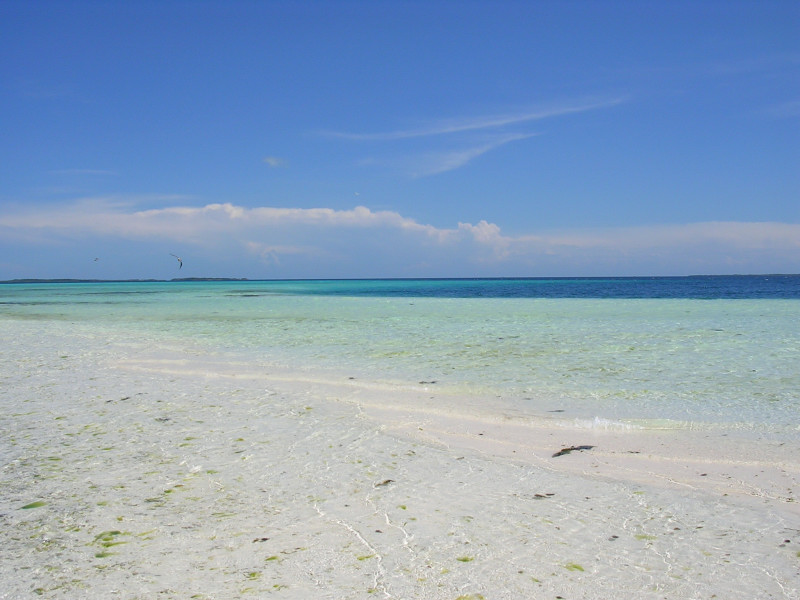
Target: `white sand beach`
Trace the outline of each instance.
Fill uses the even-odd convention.
[[[800,443],[773,443],[711,431],[632,430],[605,423],[586,424],[494,412],[450,398],[436,398],[436,385],[422,386],[414,392],[346,378],[336,382],[308,371],[284,372],[186,348],[153,348],[135,339],[102,339],[69,326],[20,321],[2,333],[0,416],[0,598],[287,598],[508,599],[531,598],[800,598]],[[553,457],[560,449],[591,445]]]

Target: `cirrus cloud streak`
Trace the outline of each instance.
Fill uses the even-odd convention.
[[[604,108],[609,108],[624,102],[624,98],[614,98],[610,99],[590,101],[544,107],[517,113],[501,114],[459,119],[444,119],[432,123],[425,127],[374,133],[335,132],[331,131],[320,133],[325,136],[356,141],[386,141],[435,136],[489,129],[493,129],[535,121],[560,116],[579,113]]]

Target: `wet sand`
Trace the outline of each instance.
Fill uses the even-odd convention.
[[[550,421],[439,397],[434,385],[394,390],[348,378],[336,382],[308,371],[289,373],[178,348],[154,350],[132,340],[109,340],[20,322],[2,334],[0,418],[0,520],[0,598],[424,598],[449,600],[519,598],[800,598],[800,514],[796,497],[800,475],[799,445],[705,432],[631,430],[604,423],[587,426],[554,416]],[[554,457],[555,452],[575,446],[593,446]]]

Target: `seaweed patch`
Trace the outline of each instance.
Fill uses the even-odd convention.
[[[581,445],[579,446],[574,446],[563,448],[552,455],[552,457],[557,457],[569,454],[574,451],[578,451],[591,450],[596,446],[590,445]]]

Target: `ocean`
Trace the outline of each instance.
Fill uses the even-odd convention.
[[[242,361],[292,370],[404,388],[435,386],[437,394],[488,403],[540,417],[573,420],[596,426],[727,429],[781,437],[798,435],[800,405],[800,275],[546,279],[478,279],[35,283],[0,285],[0,320],[23,319],[80,328],[111,339],[134,333],[147,347],[193,347],[203,352],[223,352]]]

